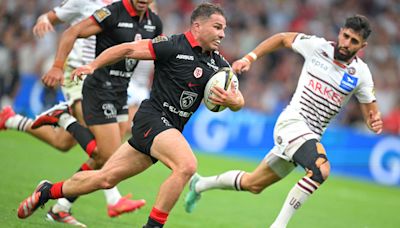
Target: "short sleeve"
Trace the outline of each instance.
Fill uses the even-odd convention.
[[[61,21],[71,24],[76,17],[80,15],[81,10],[79,2],[81,1],[77,0],[64,0],[61,4],[61,5],[54,8],[54,11],[56,15]]]
[[[149,47],[152,53],[153,57],[154,60],[161,61],[166,60],[171,56],[172,56],[177,53],[178,48],[176,44],[174,43],[172,39],[165,36],[157,36],[156,38],[152,39],[150,43],[149,42]]]
[[[374,85],[371,73],[368,68],[365,68],[363,73],[360,82],[359,88],[356,90],[355,95],[359,102],[362,103],[370,103],[376,100],[375,94]]]
[[[326,42],[325,39],[314,36],[308,35],[301,33],[299,33],[294,40],[292,44],[292,49],[299,53],[300,54],[305,58],[308,56],[312,55],[314,51],[321,43],[322,42]]]

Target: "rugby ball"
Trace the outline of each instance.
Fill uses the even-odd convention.
[[[227,91],[231,91],[231,82],[233,82],[236,89],[238,89],[239,85],[237,76],[234,73],[229,67],[224,67],[219,70],[211,76],[205,87],[204,94],[204,99],[203,99],[206,106],[210,111],[214,112],[218,112],[222,111],[227,107],[223,106],[214,104],[210,99],[211,96],[213,96],[213,92],[210,90],[215,86],[222,88]]]

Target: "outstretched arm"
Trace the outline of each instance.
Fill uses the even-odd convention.
[[[376,102],[372,102],[370,103],[360,104],[362,113],[364,118],[364,120],[369,129],[377,134],[381,134],[383,126],[383,122],[381,118],[381,114],[378,109],[378,106]]]
[[[84,75],[92,74],[95,70],[108,65],[112,64],[121,60],[125,58],[130,58],[144,60],[149,60],[153,59],[151,53],[149,46],[150,39],[142,40],[120,44],[109,48],[104,51],[92,62],[88,64],[78,68],[73,72],[71,77],[73,78],[77,76],[80,78]]]
[[[39,16],[33,28],[33,34],[38,37],[41,38],[47,33],[51,31],[54,31],[54,27],[53,26],[62,22],[57,16],[53,10],[50,11]]]
[[[62,86],[64,79],[63,74],[63,70],[64,64],[69,54],[70,53],[77,38],[85,38],[98,33],[102,31],[102,28],[92,19],[88,18],[75,25],[68,28],[67,30],[63,32],[56,54],[55,60],[51,69],[42,77],[42,81],[46,86],[51,87],[55,87],[61,84]]]
[[[279,33],[272,36],[268,38],[262,42],[252,51],[246,55],[242,58],[236,61],[232,64],[232,68],[236,73],[240,73],[249,70],[252,62],[256,61],[258,57],[259,58],[278,49],[285,47],[286,48],[291,48],[293,42],[298,33],[288,32],[284,33]]]

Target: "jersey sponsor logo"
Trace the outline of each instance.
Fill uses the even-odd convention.
[[[193,92],[187,91],[183,91],[180,98],[180,105],[181,109],[185,110],[191,107],[195,102],[198,96],[198,94]]]
[[[193,73],[193,74],[195,78],[199,78],[202,77],[203,73],[203,69],[200,67],[196,67]]]
[[[132,77],[133,73],[134,72],[128,72],[116,70],[110,70],[109,73],[112,76],[123,77],[128,78]]]
[[[156,28],[156,26],[152,25],[144,25],[144,29],[149,32],[153,32]]]
[[[101,8],[101,9],[96,10],[93,15],[98,22],[101,22],[106,18],[111,15],[111,13],[109,9],[105,8]]]
[[[168,120],[164,117],[161,117],[161,119],[165,126],[169,127],[173,127],[172,126]]]
[[[115,107],[112,103],[104,103],[102,106],[103,112],[106,118],[106,119],[115,118],[117,117],[117,111]]]
[[[133,28],[133,23],[123,22],[119,22],[117,26],[117,27],[126,28]]]
[[[215,71],[218,71],[219,69],[219,67],[214,65],[211,63],[207,62],[207,65]]]
[[[312,36],[308,35],[303,35],[305,34],[301,35],[300,36],[300,40],[302,40],[311,39]]]
[[[319,68],[325,71],[327,71],[329,68],[327,64],[318,60],[318,59],[313,58],[311,61],[311,62],[314,66]]]
[[[194,112],[188,112],[180,110],[175,107],[171,105],[167,102],[164,102],[163,105],[163,107],[167,108],[171,113],[179,115],[181,117],[189,118],[193,113]]]
[[[157,43],[161,42],[168,41],[168,37],[167,36],[163,36],[162,35],[158,36],[152,39],[152,43]]]
[[[194,61],[194,56],[182,54],[179,54],[175,57],[178,59],[186,60],[193,61]]]
[[[137,59],[127,58],[125,60],[125,67],[128,72],[134,71],[133,70],[136,66],[138,64],[138,60]]]
[[[308,88],[309,88],[315,92],[317,94],[321,95],[325,98],[337,104],[341,104],[343,99],[341,95],[334,90],[334,89],[329,86],[322,83],[316,80],[312,79],[310,79],[308,84]]]
[[[352,76],[347,73],[344,73],[343,77],[340,83],[340,88],[344,89],[345,91],[350,92],[356,87],[358,80],[358,78]]]

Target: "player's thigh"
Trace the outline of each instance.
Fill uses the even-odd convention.
[[[89,126],[90,131],[92,132],[96,140],[97,148],[99,153],[102,158],[106,157],[107,158],[111,156],[117,149],[121,144],[121,138],[119,130],[119,126],[118,123],[109,123],[107,124],[103,124],[93,125]]]
[[[105,164],[101,170],[102,173],[111,179],[115,182],[119,182],[125,179],[135,175],[145,170],[153,164],[151,158],[145,154],[139,152],[126,142],[120,146],[117,150],[110,158]]]
[[[151,149],[151,155],[159,160],[172,169],[184,169],[189,172],[191,172],[197,168],[197,161],[194,155],[190,146],[180,131],[176,129],[172,128],[164,131],[158,134],[154,139]]]

